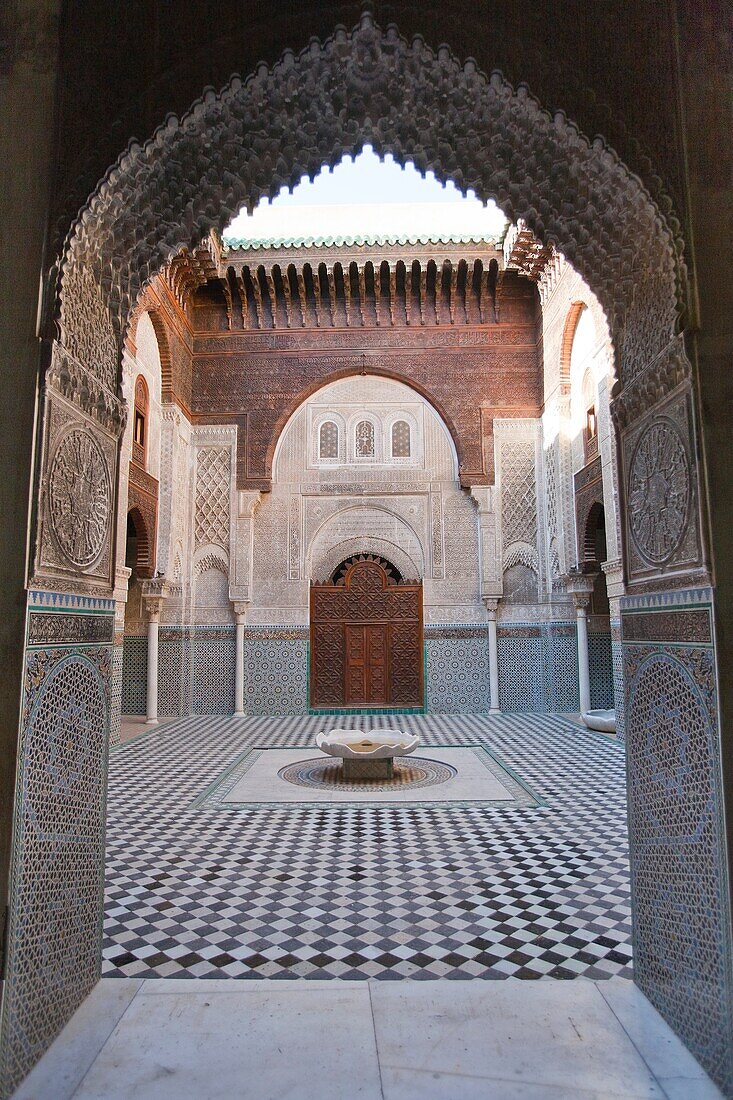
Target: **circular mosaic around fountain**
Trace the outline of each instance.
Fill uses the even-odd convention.
[[[444,763],[420,757],[394,757],[394,774],[392,779],[371,779],[351,781],[344,781],[341,761],[328,758],[314,758],[288,765],[278,772],[279,777],[297,786],[313,789],[340,791],[377,791],[414,789],[427,787],[443,783],[457,774],[456,769]]]

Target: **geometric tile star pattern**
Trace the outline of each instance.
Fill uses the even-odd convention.
[[[631,976],[631,936],[623,748],[553,715],[410,715],[399,718],[427,746],[484,745],[539,796],[545,805],[355,804],[216,806],[195,803],[248,748],[311,747],[324,718],[187,718],[123,745],[112,754],[109,791],[104,975],[151,977],[292,978],[556,978]],[[395,722],[388,716],[346,716],[338,724],[370,731]]]

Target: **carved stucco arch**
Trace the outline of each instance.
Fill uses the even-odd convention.
[[[344,561],[358,554],[372,554],[389,561],[400,573],[404,580],[422,580],[424,571],[419,563],[415,562],[412,556],[394,544],[380,538],[368,537],[343,540],[327,550],[316,554],[312,558],[309,575],[312,581],[327,582],[331,577],[335,569]]]
[[[588,283],[609,318],[622,378],[625,382],[664,349],[674,334],[682,308],[685,277],[681,242],[642,184],[598,137],[590,141],[560,111],[551,117],[522,84],[514,89],[497,71],[486,77],[470,59],[462,66],[444,45],[432,51],[419,36],[409,43],[391,26],[382,32],[366,14],[351,34],[341,27],[325,42],[314,40],[297,56],[289,50],[271,69],[263,64],[245,80],[236,75],[220,95],[209,89],[182,120],[172,115],[143,146],[133,141],[106,175],[70,232],[64,255],[61,312],[61,336],[71,351],[79,341],[70,290],[81,270],[93,276],[100,293],[92,313],[108,308],[118,340],[143,287],[178,250],[195,247],[211,229],[223,229],[240,208],[316,172],[369,142],[381,156],[388,152],[463,188],[472,187],[482,199],[494,198],[512,222],[521,216],[541,240],[554,243]],[[108,342],[89,365],[111,377]]]
[[[306,568],[311,580],[328,580],[336,566],[345,559],[358,553],[373,553],[390,560],[403,576],[418,579],[424,577],[427,550],[421,535],[405,517],[379,503],[364,500],[357,503],[350,502],[325,519],[312,535],[306,553]],[[363,514],[377,511],[405,530],[412,553],[389,539],[367,534],[361,534],[344,538],[329,538],[329,529],[333,528],[349,514]]]
[[[335,382],[351,377],[358,377],[352,367],[338,369],[319,379],[303,389],[285,405],[272,431],[265,457],[265,471],[269,477],[276,467],[279,443],[292,419],[309,399]],[[425,400],[444,428],[450,441],[454,453],[453,459],[457,466],[456,476],[459,477],[463,459],[463,448],[460,434],[453,420],[448,414],[443,406],[428,389],[417,382],[411,377],[398,371],[382,367],[376,362],[370,362],[366,374],[395,381],[413,391]]]

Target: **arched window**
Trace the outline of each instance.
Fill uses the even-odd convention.
[[[355,454],[356,458],[373,458],[375,455],[375,439],[374,426],[369,420],[362,420],[357,424],[355,434]]]
[[[409,423],[404,420],[398,420],[393,423],[391,431],[391,452],[393,458],[409,458],[411,454],[411,431]]]
[[[339,436],[338,427],[336,423],[332,421],[324,421],[321,425],[319,431],[319,458],[322,460],[337,460],[339,456]]]
[[[582,386],[583,405],[585,412],[583,430],[583,435],[586,463],[598,454],[598,422],[595,387],[591,371],[586,371]]]
[[[149,402],[148,389],[143,376],[138,376],[135,387],[133,428],[133,460],[139,465],[145,468],[146,462],[147,431]]]

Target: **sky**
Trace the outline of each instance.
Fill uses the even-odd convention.
[[[410,161],[403,168],[388,154],[382,161],[368,145],[355,158],[346,157],[331,170],[325,166],[312,182],[305,177],[291,192],[284,188],[271,202],[264,198],[250,217],[244,210],[234,219],[224,234],[224,241],[284,239],[329,236],[370,236],[430,237],[461,236],[478,238],[502,236],[507,221],[494,203],[483,204],[471,190],[464,196],[451,180],[445,186],[429,171],[424,178]]]

